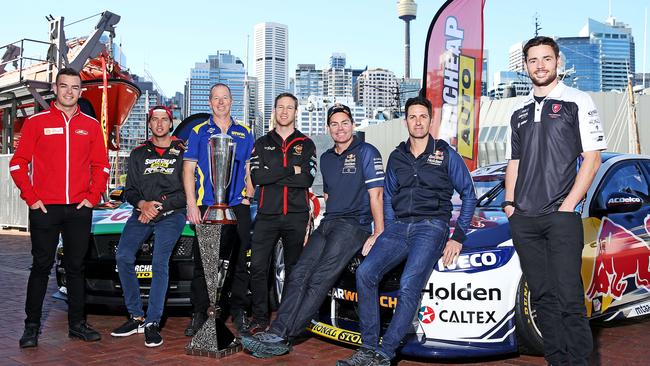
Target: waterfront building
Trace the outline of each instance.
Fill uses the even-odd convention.
[[[279,94],[288,90],[288,27],[282,24],[271,22],[266,22],[255,25],[254,30],[254,44],[255,76],[258,82],[258,105],[262,118],[262,129],[268,132],[273,108],[274,98]]]

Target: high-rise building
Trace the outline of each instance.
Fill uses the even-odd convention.
[[[312,95],[306,99],[300,100],[299,105],[298,117],[296,123],[297,128],[302,132],[308,135],[317,135],[327,133],[326,126],[326,114],[328,109],[336,103],[340,103],[349,107],[356,125],[358,126],[365,117],[365,108],[355,104],[352,98],[346,98],[342,97],[336,98],[332,98],[324,96],[318,96]]]
[[[328,69],[323,70],[323,87],[325,95],[331,98],[352,98],[352,69],[346,67],[346,56],[342,53],[333,53],[330,57],[329,65]]]
[[[508,71],[519,72],[525,72],[524,60],[523,49],[524,43],[521,41],[514,44],[509,48],[508,65]]]
[[[225,51],[218,51],[216,55],[210,55],[206,61],[201,63],[196,63],[194,68],[191,68],[188,88],[189,90],[189,106],[188,110],[189,114],[200,113],[211,113],[209,102],[209,93],[211,86],[217,83],[222,83],[229,86],[232,94],[232,101],[231,114],[235,120],[243,121],[244,117],[244,80],[245,72],[243,62],[237,57],[233,55],[227,50]]]
[[[488,60],[489,54],[488,50],[483,50],[483,61],[482,65],[481,86],[481,95],[483,96],[487,96],[488,94],[489,77],[487,76],[489,75],[488,68]]]
[[[323,96],[324,94],[323,71],[316,69],[315,64],[298,64],[295,73],[295,88],[294,95],[300,100],[305,100],[310,96]]]
[[[400,111],[404,111],[406,101],[410,98],[418,96],[421,88],[421,80],[414,78],[403,78],[398,81],[399,87],[400,106]]]
[[[398,82],[393,72],[385,69],[377,68],[375,69],[369,69],[363,72],[359,77],[357,81],[357,86],[359,99],[359,103],[366,108],[366,116],[372,119],[375,109],[396,108],[396,96],[398,96]]]
[[[494,72],[494,79],[492,87],[488,91],[487,95],[491,98],[496,99],[501,99],[523,95],[527,95],[532,87],[532,83],[527,75],[521,72],[511,71]]]
[[[329,67],[332,68],[345,68],[346,64],[346,55],[343,53],[336,53],[336,52],[331,54],[329,61]]]
[[[330,68],[323,71],[323,80],[325,95],[334,98],[352,98],[352,70],[344,68],[337,67],[335,68]]]
[[[631,33],[631,28],[624,23],[616,21],[614,17],[609,17],[605,23],[589,19],[579,33],[578,37],[561,37],[556,40],[565,61],[565,69],[570,71],[568,78],[565,82],[570,85],[574,85],[584,91],[600,91],[623,90],[627,87],[628,75],[635,73],[635,43]]]
[[[254,47],[255,75],[258,81],[259,94],[258,99],[258,104],[263,120],[261,121],[264,131],[268,131],[275,97],[279,94],[288,90],[288,27],[282,24],[270,22],[266,22],[255,25],[254,30]]]
[[[355,103],[359,103],[358,91],[357,84],[358,77],[365,71],[368,69],[367,66],[363,69],[352,69],[352,82],[353,96]]]
[[[259,94],[257,77],[247,76],[245,83],[245,96],[244,100],[248,102],[245,104],[244,123],[252,129],[253,133],[256,138],[262,136],[264,133],[263,127],[260,123],[262,119],[258,106],[258,98]]]
[[[120,128],[120,150],[128,152],[141,144],[149,137],[149,133],[147,125],[147,116],[149,108],[161,103],[161,97],[151,81],[147,81],[137,75],[133,75],[135,84],[139,87],[142,93],[136,102],[128,117]]]

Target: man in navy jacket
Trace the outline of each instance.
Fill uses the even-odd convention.
[[[390,155],[386,169],[384,195],[384,210],[385,228],[356,272],[362,345],[349,359],[338,361],[337,365],[390,365],[396,349],[410,327],[419,305],[421,290],[429,277],[434,265],[442,255],[444,266],[454,262],[460,253],[477,202],[474,187],[468,170],[459,154],[444,141],[432,138],[429,133],[432,122],[432,104],[426,98],[414,97],[406,102],[406,123],[410,138],[398,146]],[[391,322],[379,345],[380,322],[378,296],[378,285],[385,274],[406,259],[406,263],[401,278],[397,305]],[[449,240],[449,224],[452,208],[451,198],[455,189],[459,193],[462,201],[461,211]]]

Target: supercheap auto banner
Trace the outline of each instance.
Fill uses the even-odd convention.
[[[424,73],[425,96],[433,103],[433,119],[440,122],[440,129],[430,131],[434,137],[441,138],[449,142],[464,159],[470,171],[477,167],[478,147],[479,116],[483,51],[483,9],[485,0],[448,0],[439,10],[430,25],[426,42]]]

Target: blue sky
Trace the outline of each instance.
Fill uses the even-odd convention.
[[[3,3],[3,18],[0,22],[0,44],[4,45],[22,38],[47,40],[47,23],[44,15],[64,16],[68,24],[107,9],[123,17],[117,27],[117,41],[122,43],[129,67],[134,73],[141,74],[145,65],[168,96],[182,90],[183,84],[195,62],[201,62],[218,50],[230,50],[245,62],[247,35],[250,35],[250,58],[253,58],[253,27],[257,22],[271,21],[287,24],[289,28],[289,76],[293,76],[297,63],[314,63],[319,67],[325,66],[332,52],[346,52],[349,65],[356,68],[379,67],[390,69],[399,77],[403,76],[403,23],[397,17],[395,0],[380,0],[270,1],[266,0],[212,1],[187,0],[154,2],[115,0],[110,2],[93,0],[77,1],[53,1],[29,0]],[[538,13],[542,27],[541,35],[576,36],[589,17],[603,22],[608,15],[609,0],[487,0],[485,7],[485,49],[489,50],[489,73],[506,68],[508,49],[513,43],[533,37],[533,16]],[[430,22],[444,0],[418,0],[418,18],[411,23],[411,77],[421,77],[425,39]],[[631,25],[636,43],[637,73],[643,70],[644,9],[650,6],[650,0],[611,0],[612,14],[619,20]],[[66,27],[68,37],[88,34],[99,18]]]

